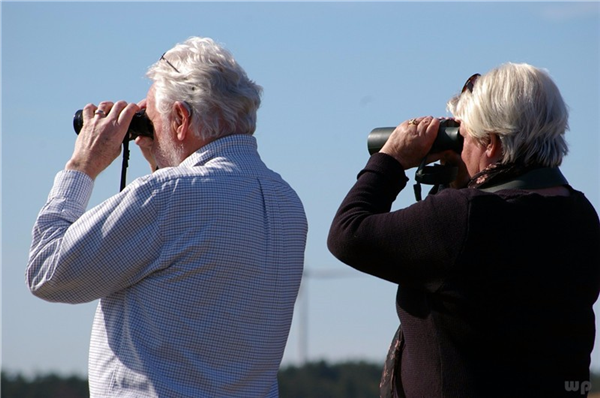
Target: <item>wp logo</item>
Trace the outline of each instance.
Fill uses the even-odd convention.
[[[587,381],[580,382],[578,381],[565,381],[565,390],[569,392],[575,392],[579,391],[581,395],[584,395],[591,390],[591,382]]]

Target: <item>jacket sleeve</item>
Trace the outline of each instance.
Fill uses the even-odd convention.
[[[333,220],[328,237],[328,248],[339,260],[361,271],[392,282],[435,291],[441,286],[445,274],[455,262],[463,245],[467,231],[468,199],[457,190],[447,189],[435,195],[431,195],[407,208],[390,212],[391,207],[399,192],[406,186],[407,178],[401,165],[392,157],[379,153],[373,155],[359,175],[357,181],[343,201]]]
[[[57,176],[47,202],[40,212],[33,228],[31,245],[26,273],[26,283],[33,294],[47,301],[78,303],[93,301],[132,285],[156,269],[161,237],[152,198],[152,192],[145,190],[134,182],[121,192],[86,213],[85,209],[91,195],[93,182],[87,175],[74,171],[61,171]]]

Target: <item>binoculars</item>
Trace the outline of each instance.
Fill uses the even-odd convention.
[[[133,118],[128,128],[128,131],[123,141],[135,140],[134,139],[139,136],[144,136],[153,138],[154,134],[153,124],[146,114],[144,109],[141,111],[136,113]],[[79,134],[83,125],[82,109],[75,112],[73,120],[73,126],[76,134]]]
[[[461,153],[463,145],[463,137],[460,135],[459,130],[460,123],[453,119],[441,119],[437,135],[430,152],[432,153],[441,152],[447,150],[452,150],[458,153]],[[368,136],[367,143],[368,150],[370,155],[379,152],[395,129],[395,127],[383,127],[373,129]]]

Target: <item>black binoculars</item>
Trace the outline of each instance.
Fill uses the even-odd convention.
[[[144,136],[153,138],[154,134],[154,128],[152,123],[146,114],[145,110],[136,113],[133,118],[128,128],[128,131],[123,141],[135,140],[134,139],[139,136]],[[77,110],[73,119],[73,127],[77,135],[83,126],[82,110]]]
[[[459,130],[460,123],[453,119],[441,119],[437,135],[430,152],[432,153],[441,152],[447,150],[452,150],[458,153],[461,153],[463,145],[463,137],[460,135]],[[395,129],[395,127],[383,127],[373,129],[368,136],[367,143],[368,150],[370,155],[379,152]]]

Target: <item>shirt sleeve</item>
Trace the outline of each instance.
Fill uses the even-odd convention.
[[[391,156],[377,153],[373,155],[359,175],[357,181],[342,203],[333,220],[328,237],[328,248],[339,260],[359,270],[395,283],[435,291],[441,286],[445,274],[455,261],[463,245],[467,230],[468,200],[455,189],[445,190],[435,195],[430,195],[423,200],[401,210],[390,212],[392,204],[401,190],[406,186],[407,178],[401,165]]]
[[[85,212],[93,187],[93,181],[83,173],[75,171],[61,171],[57,176],[46,203],[40,212],[33,228],[32,241],[26,273],[26,282],[33,294],[48,301],[71,303],[79,303],[92,301],[128,287],[161,267],[157,260],[161,237],[160,228],[156,219],[156,205],[153,190],[147,187],[143,179],[136,180],[122,191],[89,211]]]

